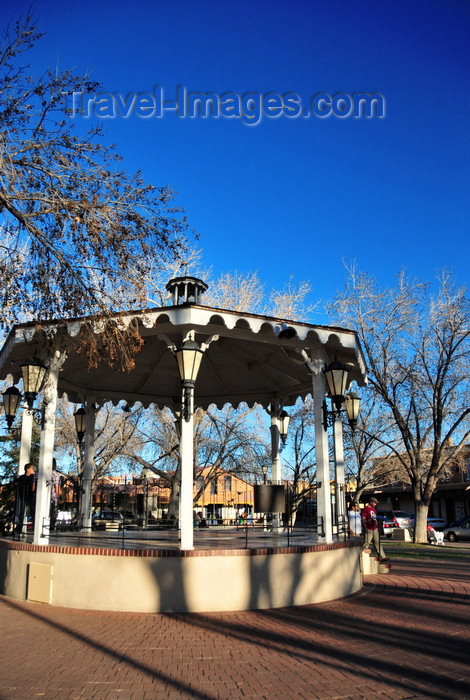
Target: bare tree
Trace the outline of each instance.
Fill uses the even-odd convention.
[[[315,487],[316,471],[315,444],[313,405],[312,397],[308,397],[303,401],[299,401],[290,413],[290,418],[288,440],[289,449],[283,453],[283,471],[287,482],[290,524],[295,524],[298,510],[306,499],[312,499],[312,494]]]
[[[470,378],[468,370],[470,355],[470,307],[465,288],[456,287],[450,274],[443,273],[438,281],[438,287],[434,296],[427,284],[409,281],[402,272],[395,288],[380,289],[374,279],[364,274],[358,274],[353,265],[350,269],[345,290],[336,297],[333,307],[339,321],[357,329],[364,349],[369,371],[370,386],[382,403],[384,413],[391,418],[400,441],[396,446],[389,443],[389,447],[405,472],[412,487],[416,509],[415,542],[425,542],[428,507],[437,482],[450,462],[454,460],[470,436],[469,407]]]
[[[272,291],[270,296],[268,310],[269,315],[281,318],[292,320],[299,318],[304,319],[316,309],[318,304],[309,305],[306,301],[311,289],[310,283],[306,281],[302,281],[296,285],[292,277],[281,289]]]
[[[237,408],[227,405],[221,411],[211,407],[206,411],[198,410],[195,432],[195,447],[197,454],[197,470],[205,469],[204,482],[200,484],[200,493],[212,482],[218,479],[219,475],[226,472],[246,477],[248,475],[259,476],[261,472],[260,466],[264,459],[267,449],[267,439],[269,435],[267,428],[261,424],[261,420],[267,416],[262,409],[248,408],[245,404]]]
[[[218,308],[230,309],[241,312],[259,313],[263,313],[263,303],[265,291],[257,273],[255,272],[242,273],[234,271],[222,275],[213,283],[209,287],[204,299],[207,304],[212,305]]]
[[[207,487],[225,473],[243,475],[260,473],[262,462],[266,454],[267,446],[259,425],[256,411],[245,406],[236,409],[228,405],[220,411],[212,407],[206,411],[198,408],[194,415],[194,478],[198,487],[195,497],[195,503]],[[178,518],[179,508],[180,464],[179,442],[174,417],[170,410],[148,409],[149,415],[137,428],[141,441],[141,449],[128,450],[128,446],[123,448],[123,452],[134,465],[138,464],[141,469],[147,469],[165,481],[170,489],[169,515]]]
[[[188,246],[185,252],[183,260],[176,258],[169,260],[163,265],[161,260],[158,261],[158,265],[153,266],[150,272],[147,282],[148,298],[146,303],[151,306],[164,306],[168,301],[171,295],[166,289],[166,285],[170,279],[190,274],[199,278],[208,283],[210,288],[214,285],[211,280],[212,270],[203,265],[203,251],[193,246]],[[209,296],[204,298],[203,303],[208,304],[212,303],[212,300],[209,289]]]
[[[350,495],[352,501],[359,501],[364,491],[374,485],[384,485],[401,480],[407,480],[407,474],[399,470],[399,464],[390,458],[391,446],[397,443],[393,420],[383,414],[382,403],[377,394],[366,390],[363,394],[357,426],[354,431],[345,430],[344,435],[345,461],[346,472],[345,477],[350,484],[354,484],[354,491]]]
[[[98,479],[125,471],[134,466],[131,456],[142,451],[145,445],[145,440],[139,427],[145,418],[144,409],[138,408],[131,413],[123,410],[108,403],[101,407],[97,413],[94,438],[94,479]],[[67,469],[67,473],[81,481],[83,474],[82,454],[77,437],[73,413],[77,407],[63,399],[59,401],[58,406],[55,448],[57,453],[64,462],[70,465]]]
[[[278,318],[292,320],[298,317],[303,319],[315,309],[315,305],[307,305],[306,300],[311,288],[309,283],[305,280],[296,285],[291,277],[281,289],[274,289],[268,295],[264,286],[256,272],[241,273],[236,271],[223,275],[213,282],[206,295],[207,302],[220,308],[232,309],[236,311],[264,314]]]
[[[69,71],[46,70],[42,75],[32,75],[23,58],[42,35],[36,31],[33,18],[29,16],[6,29],[0,51],[0,203],[2,239],[0,250],[0,281],[4,290],[0,300],[0,323],[4,326],[23,319],[43,320],[57,317],[107,313],[141,304],[147,297],[146,283],[150,271],[179,256],[185,247],[187,224],[180,211],[171,205],[172,193],[168,187],[157,187],[145,183],[140,173],[130,176],[119,167],[120,158],[113,149],[100,143],[101,128],[94,128],[81,135],[71,117],[66,97],[72,93],[95,93],[100,87],[86,75],[81,76]],[[106,343],[110,360],[119,363],[122,359],[126,331],[116,322],[110,325]],[[141,344],[132,341],[123,362],[124,366]],[[90,333],[83,338],[85,346],[94,334]],[[89,352],[99,352],[104,349],[95,345]]]

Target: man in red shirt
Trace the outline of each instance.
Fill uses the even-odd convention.
[[[371,497],[368,504],[363,508],[362,513],[363,528],[365,535],[364,548],[374,548],[376,552],[380,562],[388,561],[380,541],[377,517],[376,506],[378,502],[375,497]]]

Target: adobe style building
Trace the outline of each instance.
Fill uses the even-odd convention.
[[[109,510],[124,513],[131,517],[149,521],[166,520],[170,499],[170,487],[164,478],[156,477],[150,472],[147,477],[132,475],[102,478],[94,482],[92,490],[92,511]],[[239,476],[219,469],[217,475],[207,483],[207,475],[211,468],[207,467],[199,470],[193,485],[193,510],[201,513],[208,522],[227,522],[234,521],[243,513],[254,516],[254,484]],[[75,495],[68,482],[63,481],[59,497],[67,510],[73,510],[77,507]]]
[[[429,510],[429,517],[443,518],[448,524],[470,515],[470,443],[461,450],[444,474],[439,480],[435,492],[432,497]],[[364,500],[373,495],[379,500],[379,509],[388,510],[402,510],[411,514],[415,511],[413,495],[410,485],[406,482],[397,480],[396,482],[387,483],[382,486],[378,484],[372,488],[367,489],[360,500]]]

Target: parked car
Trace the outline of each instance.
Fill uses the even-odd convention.
[[[135,529],[139,524],[139,522],[141,526],[143,524],[143,520],[141,517],[140,519],[131,511],[126,510],[121,513],[123,517],[123,527],[126,529]]]
[[[434,530],[441,531],[445,528],[446,528],[447,524],[445,520],[440,518],[435,518],[431,517],[427,519],[427,521],[428,526],[431,526]]]
[[[112,521],[116,520],[117,521],[123,521],[123,516],[120,512],[116,511],[108,510],[97,511],[93,516],[92,515],[93,519],[102,519]]]
[[[470,517],[464,521],[458,526],[454,526],[443,529],[444,536],[447,540],[451,542],[458,541],[470,540]]]
[[[377,511],[377,515],[382,516],[393,522],[396,522],[398,527],[405,528],[412,528],[412,522],[409,514],[403,511],[395,510],[389,511]]]
[[[136,519],[136,517],[133,512],[129,510],[126,510],[122,512],[122,515],[125,521],[132,521]]]
[[[393,529],[399,527],[399,526],[396,520],[393,520],[382,514],[382,511],[377,511],[377,519],[379,526],[379,531],[380,535],[390,539],[393,535]]]
[[[121,528],[124,520],[122,514],[116,511],[108,510],[99,511],[92,516],[92,528],[95,529],[105,528],[107,522],[115,522],[119,523],[119,528]]]
[[[468,516],[466,516],[450,523],[448,527],[452,528],[453,527],[457,527],[464,523],[468,518]]]
[[[447,526],[446,520],[440,518],[436,518],[431,516],[427,518],[427,525],[432,527],[434,530],[441,531]],[[414,526],[415,520],[415,513],[410,516],[412,526]]]

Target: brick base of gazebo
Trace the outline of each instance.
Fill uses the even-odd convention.
[[[341,598],[360,590],[362,583],[360,564],[361,548],[356,542],[250,549],[202,550],[182,551],[166,549],[108,549],[89,547],[42,546],[0,539],[0,593],[15,599],[35,601],[58,606],[85,609],[142,612],[199,612],[262,609],[312,604]]]

